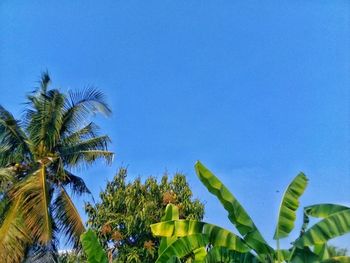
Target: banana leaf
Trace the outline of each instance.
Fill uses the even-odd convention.
[[[319,256],[320,260],[325,260],[329,258],[330,257],[327,245],[328,244],[325,243],[321,244],[317,244],[314,246],[314,250],[313,252]]]
[[[247,245],[245,241],[233,233],[227,230],[217,226],[203,222],[200,222],[192,220],[174,220],[159,223],[151,225],[152,233],[156,236],[169,237],[173,236],[182,237],[195,234],[201,234],[206,236],[212,246],[220,246],[243,253],[250,251],[250,249]]]
[[[178,208],[174,205],[172,204],[168,204],[166,207],[164,216],[162,217],[161,221],[178,220],[179,218],[179,212]],[[174,237],[165,237],[161,238],[161,239],[158,252],[159,255],[173,242],[178,238],[176,237],[172,236]]]
[[[350,232],[350,208],[342,211],[332,214],[311,227],[296,240],[295,245],[301,248],[305,246],[312,246],[312,245],[325,243],[329,240],[336,237],[343,235]]]
[[[81,235],[81,241],[83,249],[87,257],[87,262],[90,263],[108,263],[107,257],[105,252],[99,242],[96,234],[90,229]]]
[[[302,230],[302,234],[303,233],[305,232],[309,222],[309,217],[321,218],[325,218],[329,216],[338,212],[350,209],[349,207],[341,205],[325,203],[326,204],[319,204],[308,206],[304,208],[304,222]],[[330,256],[328,249],[328,247],[326,243],[322,244],[315,244],[314,249],[314,254],[315,252],[319,256],[321,260],[328,260]]]
[[[283,196],[283,198],[281,203],[279,212],[278,221],[275,232],[274,237],[275,240],[287,237],[294,227],[296,218],[296,211],[299,206],[299,199],[304,192],[307,186],[308,179],[303,173],[299,173],[289,185]]]
[[[292,256],[292,258],[290,261],[290,263],[318,263],[320,262],[319,257],[310,250],[310,248],[306,247],[302,249],[298,248],[296,248]]]
[[[318,204],[314,205],[308,206],[304,208],[304,216],[302,228],[301,233],[303,234],[306,230],[308,226],[310,220],[309,217],[321,218],[325,218],[335,213],[345,210],[350,209],[350,208],[345,206],[334,204]]]
[[[285,262],[289,262],[290,259],[292,255],[293,248],[289,249],[280,249],[279,251],[279,255],[276,254],[276,260],[278,255],[280,260],[280,261]]]
[[[334,257],[323,261],[320,263],[350,263],[350,257],[348,256],[337,256],[339,257]]]
[[[173,242],[173,243],[164,250],[162,254],[160,254],[156,262],[157,263],[167,263],[172,261],[174,257],[181,258],[189,254],[195,250],[199,248],[204,247],[209,243],[209,240],[207,236],[202,234],[192,234],[194,235],[190,235],[182,237]]]
[[[238,201],[230,192],[213,173],[208,170],[201,162],[197,161],[195,165],[196,174],[208,190],[211,193],[217,197],[228,213],[228,218],[235,226],[247,244],[259,254],[274,254],[274,250],[270,247],[264,239],[254,223],[248,214],[243,207]]]
[[[325,218],[335,213],[345,210],[350,209],[350,207],[345,206],[341,205],[333,204],[318,204],[314,205],[308,206],[304,208],[304,213],[310,216],[318,218]]]
[[[257,263],[259,262],[257,258],[252,254],[248,252],[249,253],[241,253],[231,250],[228,249],[224,247],[214,247],[209,251],[204,259],[203,263],[215,263],[219,262],[226,263],[232,263],[236,262],[245,263]]]
[[[194,256],[194,260],[193,263],[203,263],[204,258],[206,257],[207,253],[206,247],[202,247],[200,248],[199,248],[193,251]]]

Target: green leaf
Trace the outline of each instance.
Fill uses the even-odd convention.
[[[296,248],[294,253],[290,262],[293,263],[319,263],[320,261],[317,255],[312,252],[308,247],[306,247],[302,249],[298,248]]]
[[[312,245],[325,243],[329,240],[336,237],[343,235],[350,232],[350,208],[342,211],[332,214],[321,221],[317,223],[311,227],[295,242],[296,246],[300,247],[307,246],[312,246]]]
[[[175,205],[171,204],[166,205],[165,214],[162,218],[162,221],[178,220],[179,218],[179,213],[178,209]],[[159,252],[159,255],[172,243],[178,238],[176,237],[163,237],[161,239],[158,252]]]
[[[9,189],[9,188],[14,182],[16,178],[15,179],[15,175],[12,169],[6,168],[0,168],[0,194],[4,193],[5,191]],[[1,217],[1,212],[0,215]]]
[[[272,248],[268,245],[252,220],[241,204],[238,201],[214,174],[209,171],[203,164],[197,161],[195,165],[195,169],[198,177],[210,192],[217,197],[227,211],[229,220],[233,223],[248,245],[258,253],[265,254],[273,254],[274,252]]]
[[[25,254],[27,245],[32,243],[32,239],[28,232],[27,228],[22,217],[20,209],[21,200],[17,199],[18,200],[12,200],[12,204],[11,204],[6,212],[4,220],[1,225],[0,230],[0,262],[21,262]]]
[[[306,230],[308,226],[310,220],[309,218],[310,216],[318,218],[324,218],[330,216],[330,215],[350,208],[345,206],[334,204],[318,204],[314,205],[308,206],[304,208],[304,215],[302,228],[301,232],[304,233]]]
[[[204,259],[203,263],[224,262],[230,262],[251,263],[256,263],[260,262],[258,260],[253,254],[249,253],[240,253],[236,251],[230,250],[224,247],[213,247],[213,248],[209,250],[209,251]]]
[[[322,261],[322,263],[350,263],[350,257],[348,256],[337,256],[339,257],[335,257]]]
[[[292,249],[281,249],[277,252],[279,252],[279,255],[278,255],[282,261],[282,262],[286,261],[284,262],[288,262],[290,258],[292,255]]]
[[[108,263],[108,260],[106,254],[102,248],[101,244],[99,242],[96,234],[90,229],[80,236],[81,242],[85,253],[87,257],[87,262],[90,263]]]
[[[42,166],[37,170],[35,171],[24,180],[15,185],[11,191],[11,199],[20,200],[20,207],[25,224],[33,238],[42,245],[47,245],[51,240],[53,236],[53,225],[50,207],[50,185],[47,180],[47,172],[44,166]]]
[[[318,204],[314,205],[308,206],[304,208],[304,213],[310,216],[318,218],[324,218],[329,216],[335,213],[345,210],[350,209],[350,207],[345,206],[341,205],[333,204]]]
[[[0,166],[4,167],[12,163],[18,163],[32,156],[30,156],[29,148],[27,139],[25,132],[21,128],[21,123],[15,119],[13,115],[3,107],[0,104]]]
[[[289,185],[283,196],[279,211],[278,221],[274,235],[274,239],[280,239],[288,236],[293,229],[295,224],[294,224],[296,217],[296,211],[299,206],[299,199],[304,192],[307,186],[308,179],[303,173],[299,173]]]
[[[207,254],[206,247],[201,247],[199,248],[194,250],[193,252],[194,256],[194,260],[193,263],[202,263],[205,258]]]
[[[203,222],[194,221],[190,220],[173,220],[159,223],[151,225],[151,229],[153,234],[157,236],[169,237],[174,236],[178,237],[182,237],[194,234],[201,234],[207,236],[209,240],[211,245],[216,246],[221,246],[233,250],[244,253],[250,251],[250,249],[247,245],[244,240],[227,230],[217,226]]]
[[[58,195],[54,203],[54,215],[57,221],[57,225],[59,230],[67,236],[68,242],[72,242],[76,248],[78,247],[80,235],[85,231],[85,228],[83,222],[74,204],[64,188],[62,186]]]
[[[327,244],[325,243],[321,244],[317,244],[314,246],[314,250],[313,252],[318,255],[321,260],[324,260],[329,258],[329,253],[328,251]]]
[[[163,253],[159,256],[156,262],[157,263],[166,263],[169,261],[167,260],[172,260],[174,256],[178,258],[181,258],[189,254],[193,251],[199,248],[204,247],[209,243],[209,240],[207,236],[202,234],[192,234],[194,235],[189,235],[182,237],[178,239],[165,249]]]

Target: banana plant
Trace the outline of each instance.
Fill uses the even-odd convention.
[[[192,253],[196,256],[194,262],[261,262],[265,263],[276,262],[290,262],[294,263],[313,262],[350,262],[350,257],[343,256],[330,258],[327,247],[327,241],[334,238],[350,232],[350,208],[345,206],[330,204],[321,204],[310,206],[304,208],[304,222],[299,237],[290,249],[280,249],[279,240],[287,237],[295,227],[296,212],[300,204],[299,200],[307,187],[308,179],[303,173],[299,173],[289,185],[283,196],[280,207],[274,237],[277,243],[277,248],[273,249],[265,240],[249,215],[233,194],[222,184],[220,180],[201,163],[197,161],[195,168],[197,175],[208,191],[217,197],[228,213],[228,217],[240,235],[233,233],[218,226],[203,222],[170,218],[166,221],[151,225],[153,235],[173,240],[160,252],[156,263],[166,263],[172,257],[178,260]],[[321,218],[322,220],[308,228],[309,217]],[[175,207],[170,208],[176,212]]]
[[[281,255],[280,251],[279,240],[288,236],[293,229],[294,229],[296,217],[296,211],[299,206],[299,199],[304,192],[307,186],[308,179],[303,173],[299,173],[289,185],[286,190],[283,196],[279,211],[278,220],[274,236],[274,239],[277,240],[277,249],[276,253],[278,262],[281,262]]]
[[[96,234],[93,230],[90,229],[86,231],[86,232],[82,234],[80,238],[82,246],[87,258],[87,263],[108,263],[107,255],[106,254],[98,240],[98,238]]]

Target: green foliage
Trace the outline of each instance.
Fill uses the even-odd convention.
[[[209,241],[207,236],[206,235],[196,234],[192,234],[182,237],[180,237],[164,250],[162,254],[160,254],[156,262],[156,263],[167,262],[173,259],[173,257],[182,258],[197,249],[203,247],[207,245]]]
[[[278,221],[275,232],[274,239],[280,239],[288,236],[290,232],[294,229],[294,223],[296,219],[296,211],[299,206],[299,199],[304,192],[306,188],[307,184],[307,180],[306,176],[301,172],[290,184],[284,194],[280,208],[278,219]]]
[[[93,88],[89,88],[82,91],[71,91],[65,94],[56,89],[49,89],[50,79],[48,73],[43,73],[39,87],[27,96],[26,106],[23,118],[18,120],[0,104],[0,262],[21,262],[24,256],[31,253],[31,247],[38,254],[49,249],[56,250],[55,246],[49,245],[56,240],[57,236],[62,234],[66,236],[69,242],[78,247],[79,237],[85,230],[83,223],[68,193],[72,192],[79,195],[89,192],[82,178],[75,175],[70,171],[71,168],[84,167],[93,163],[98,159],[103,159],[110,163],[114,154],[106,150],[110,139],[106,136],[98,136],[98,127],[90,121],[90,117],[98,113],[109,115],[110,111],[101,92]]]
[[[322,263],[350,263],[350,257],[344,256],[335,256],[337,257],[330,258],[326,260],[322,261]]]
[[[108,260],[106,254],[98,240],[97,235],[90,229],[81,235],[81,240],[82,246],[87,257],[87,263],[108,263]]]
[[[195,166],[198,177],[212,194],[216,196],[228,212],[228,217],[241,235],[241,238],[228,231],[207,223],[193,220],[171,220],[151,225],[153,235],[171,238],[177,237],[177,240],[170,244],[158,258],[157,263],[165,263],[170,257],[172,251],[173,255],[184,262],[187,255],[193,254],[201,249],[201,259],[197,262],[277,262],[291,262],[295,263],[322,262],[347,262],[349,258],[343,255],[337,255],[325,244],[328,240],[350,232],[350,208],[344,206],[329,204],[321,204],[306,207],[304,211],[304,223],[299,237],[288,250],[280,249],[278,245],[276,250],[269,246],[263,238],[250,217],[238,201],[220,181],[220,180],[198,161]],[[276,240],[286,237],[293,229],[296,216],[296,211],[299,206],[299,200],[307,185],[307,177],[300,172],[289,185],[283,197],[278,218],[278,222],[274,236]],[[323,220],[308,228],[309,216],[323,218]],[[208,253],[203,257],[203,248]],[[193,236],[196,239],[190,242]],[[184,244],[181,240],[187,240]]]
[[[296,219],[296,211],[299,206],[299,199],[302,195],[306,189],[308,180],[306,176],[302,173],[298,174],[287,188],[283,196],[279,211],[278,220],[274,236],[274,239],[277,240],[277,257],[278,261],[281,261],[281,255],[279,245],[279,239],[287,237],[294,228],[294,223]]]
[[[149,225],[161,221],[165,207],[170,203],[175,205],[179,208],[178,212],[170,209],[166,212],[165,218],[170,218],[177,217],[184,219],[202,220],[204,210],[204,205],[198,200],[192,198],[192,193],[185,176],[181,174],[176,174],[170,181],[167,175],[164,175],[159,182],[153,177],[149,177],[143,183],[139,177],[132,182],[127,182],[127,169],[121,168],[112,181],[107,183],[106,190],[100,193],[101,202],[95,205],[88,203],[86,206],[86,211],[88,215],[88,223],[91,228],[97,232],[100,240],[106,250],[116,258],[115,262],[148,262],[153,263],[157,257],[160,239],[153,236]],[[164,240],[162,243],[171,241]]]
[[[296,248],[293,254],[293,255],[292,259],[288,262],[295,263],[319,263],[320,261],[318,256],[309,249],[311,248],[306,247],[302,249],[298,248]]]
[[[58,263],[85,263],[86,261],[85,254],[84,256],[81,252],[73,251],[75,250],[71,251],[61,252],[58,256],[58,260],[57,258]]]
[[[295,243],[297,247],[311,246],[317,244],[321,244],[325,243],[329,240],[334,238],[345,234],[350,232],[350,208],[347,209],[333,214],[332,214],[314,225],[307,230]]]
[[[264,255],[272,254],[273,250],[267,243],[259,231],[251,218],[239,202],[221,182],[219,179],[202,164],[200,162],[196,162],[195,168],[197,175],[204,185],[205,185],[209,192],[216,196],[227,211],[229,220],[233,223],[247,244],[252,248],[259,254]]]
[[[205,258],[200,262],[207,263],[215,263],[219,262],[226,263],[232,263],[236,262],[245,263],[257,263],[259,262],[255,256],[250,253],[240,253],[236,251],[227,249],[226,247],[212,247],[214,248],[210,249]]]
[[[161,222],[162,221],[179,220],[179,212],[178,208],[174,205],[172,204],[168,204],[166,207],[164,216],[161,218]],[[177,239],[176,236],[172,236],[168,237],[163,237],[161,238],[158,251],[159,255],[172,243]]]
[[[174,220],[170,221],[167,221],[151,225],[151,229],[153,234],[157,236],[168,237],[184,237],[189,235],[200,234],[207,237],[208,243],[214,246],[225,247],[231,250],[243,253],[250,251],[250,249],[247,245],[245,241],[238,236],[231,232],[227,230],[212,224],[197,221],[193,220]]]

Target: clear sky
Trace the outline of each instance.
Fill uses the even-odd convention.
[[[304,171],[310,179],[309,187],[301,200],[301,206],[324,202],[332,202],[350,205],[349,130],[350,119],[349,106],[350,71],[350,1],[346,0],[278,0],[192,1],[186,0],[132,1],[32,1],[2,0],[0,4],[0,103],[19,116],[23,108],[25,93],[32,90],[42,71],[48,68],[53,80],[53,86],[67,90],[93,84],[105,92],[114,113],[110,119],[97,119],[100,126],[112,137],[116,160],[110,168],[100,164],[85,172],[80,172],[96,197],[120,165],[128,165],[131,177],[152,175],[159,176],[166,170],[170,173],[178,171],[186,173],[196,196],[207,203],[205,220],[232,229],[225,212],[217,200],[210,195],[195,176],[193,165],[198,158],[211,169],[232,191],[247,209],[266,238],[272,240],[280,199],[286,186],[299,171]],[[350,248],[350,235],[333,242],[338,245]],[[81,200],[78,204],[81,212],[83,204]]]

